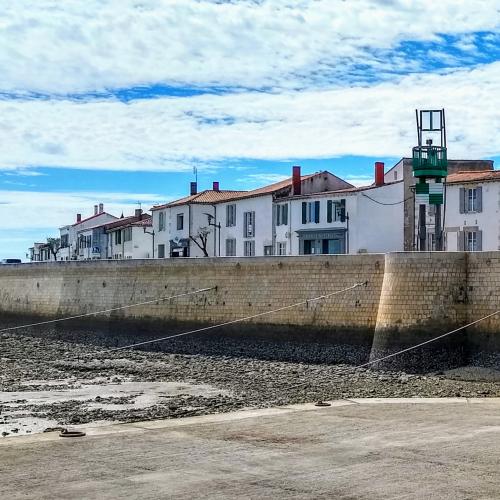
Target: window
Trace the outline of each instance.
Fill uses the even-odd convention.
[[[247,238],[251,238],[255,236],[255,212],[251,211],[253,212],[244,212],[244,237]]]
[[[473,231],[467,233],[467,237],[466,246],[467,251],[477,251],[478,249],[477,232]]]
[[[459,201],[460,205],[459,208],[460,213],[476,212],[482,212],[482,187],[477,187],[475,188],[460,188]]]
[[[272,245],[265,245],[264,248],[264,256],[272,256],[273,254],[273,249]]]
[[[69,235],[67,234],[65,234],[61,236],[60,245],[61,248],[66,248],[69,246],[69,242],[68,239]]]
[[[320,201],[315,201],[313,202],[302,202],[302,224],[311,223],[319,223],[320,217]]]
[[[184,226],[184,214],[177,214],[177,230],[182,230]]]
[[[255,254],[255,244],[254,240],[249,240],[244,242],[244,256],[254,256]]]
[[[288,204],[278,204],[280,205],[276,205],[276,225],[278,226],[283,225],[287,225],[288,223]]]
[[[115,245],[121,244],[122,240],[121,239],[121,230],[117,230],[119,231],[115,231]]]
[[[165,258],[165,245],[163,244],[159,244],[158,247],[158,258]]]
[[[327,200],[327,223],[336,222],[336,221],[345,222],[345,199],[340,200]]]
[[[286,242],[278,242],[277,245],[277,255],[286,255]]]
[[[226,227],[236,226],[236,204],[226,205]]]
[[[395,171],[394,172],[394,180],[395,182],[398,178],[398,174],[397,170]]]
[[[123,230],[123,238],[124,242],[131,241],[132,241],[132,227],[128,227]]]
[[[164,231],[165,229],[165,214],[164,212],[160,212],[159,214],[158,227],[158,231]]]
[[[92,237],[90,235],[83,238],[85,238],[85,247],[87,248],[91,248]]]
[[[226,238],[226,256],[236,256],[236,239],[232,238],[228,238],[227,240]]]

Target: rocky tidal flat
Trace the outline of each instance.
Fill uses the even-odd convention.
[[[172,418],[232,411],[245,408],[258,408],[325,400],[369,397],[500,397],[500,372],[490,369],[486,372],[474,367],[426,374],[411,374],[400,372],[380,372],[345,364],[311,364],[203,354],[182,354],[133,350],[107,352],[101,347],[17,334],[5,334],[0,337],[0,433],[5,437],[42,431],[52,428],[90,424]]]

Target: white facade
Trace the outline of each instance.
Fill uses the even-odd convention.
[[[107,231],[107,243],[106,258],[119,259],[140,259],[151,258],[153,255],[153,238],[149,216],[146,220],[132,223],[128,225]]]
[[[217,208],[218,219],[221,224],[221,249],[220,256],[257,256],[272,255],[274,251],[273,226],[273,203],[272,194],[233,200],[219,204]]]
[[[363,188],[291,198],[277,202],[276,207],[288,205],[286,224],[280,224],[275,207],[276,234],[275,241],[275,255],[323,254],[328,253],[372,253],[403,250],[403,212],[401,202],[403,198],[403,184],[398,182],[377,187]]]
[[[500,250],[500,175],[496,181],[480,181],[448,184],[446,191],[445,236],[445,249],[449,251],[465,250],[470,251],[493,251]],[[431,217],[430,223],[432,231],[433,217]]]

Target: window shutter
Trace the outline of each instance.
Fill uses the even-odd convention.
[[[332,208],[333,202],[330,200],[328,200],[327,203],[327,222],[330,223],[332,222]]]
[[[288,204],[284,204],[286,205],[283,205],[283,211],[282,224],[287,225],[288,223]]]
[[[480,230],[476,232],[476,237],[477,251],[482,251],[482,231]]]
[[[226,227],[229,227],[230,225],[230,205],[226,205]],[[226,247],[226,252],[227,250],[227,245]]]
[[[465,197],[466,195],[465,188],[460,188],[459,193],[459,213],[463,214],[464,212],[465,214]]]
[[[252,230],[251,234],[253,238],[254,237],[256,233],[255,224],[256,220],[255,215],[255,211],[251,212],[252,216],[251,218],[252,220]]]
[[[482,212],[482,187],[477,187],[476,190],[476,195],[477,193],[476,200],[476,212]]]
[[[306,224],[307,222],[307,204],[306,202],[302,202],[302,224]]]
[[[247,237],[248,219],[248,212],[244,212],[243,232],[243,237]]]
[[[320,201],[315,201],[315,216],[314,221],[315,223],[319,223],[320,219]]]
[[[279,205],[277,205],[276,208],[276,225],[278,225],[278,226],[282,224],[282,207]]]
[[[457,247],[458,251],[464,251],[465,249],[465,232],[463,231],[459,231],[457,234]]]

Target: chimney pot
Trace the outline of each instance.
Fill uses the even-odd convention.
[[[76,221],[77,223],[81,222],[81,214],[78,213],[76,216]]]
[[[97,215],[98,213],[98,205],[94,205],[94,215]]]
[[[375,162],[375,185],[378,186],[383,186],[385,182],[384,179],[384,163],[382,162]]]
[[[219,183],[218,181],[214,181],[213,184],[213,191],[217,191],[218,192],[220,190]]]
[[[196,195],[197,193],[197,182],[191,182],[190,185],[190,195]]]
[[[299,166],[293,166],[292,171],[292,195],[301,195],[301,167]]]
[[[103,213],[104,211],[104,205],[105,204],[101,203],[99,205],[99,213]]]
[[[138,208],[140,209],[135,209],[135,217],[136,217],[140,219],[142,214],[142,209]]]

